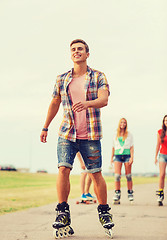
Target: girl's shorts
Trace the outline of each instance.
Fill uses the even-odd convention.
[[[114,162],[121,162],[122,163],[129,162],[130,156],[131,155],[115,155],[114,158]]]
[[[167,155],[165,154],[159,154],[159,159],[158,157],[159,162],[163,162],[167,163]]]

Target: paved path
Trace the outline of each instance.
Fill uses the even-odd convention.
[[[119,239],[128,240],[167,240],[167,201],[165,198],[163,207],[158,207],[156,201],[155,192],[157,188],[157,184],[148,184],[146,185],[134,185],[135,200],[132,206],[129,202],[128,203],[126,189],[122,188],[122,193],[121,204],[112,206],[113,219],[115,223],[114,232],[114,239],[119,240]],[[0,217],[0,240],[53,240],[51,225],[55,217],[54,209],[56,204],[49,204],[49,205],[24,211],[4,215]],[[85,205],[75,205],[76,200],[70,200],[72,220],[72,226],[75,231],[75,235],[67,239],[81,240],[104,239],[109,239],[104,233],[104,231],[98,220],[97,210],[97,204]],[[109,204],[112,204],[113,191],[109,191],[108,196],[108,200]]]

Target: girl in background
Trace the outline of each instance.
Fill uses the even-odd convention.
[[[76,155],[79,160],[81,167],[82,170],[81,175],[80,182],[81,186],[81,190],[82,194],[81,197],[81,201],[93,201],[95,197],[91,195],[89,191],[90,191],[90,187],[92,182],[92,180],[87,171],[82,157],[79,151]]]
[[[113,197],[114,203],[120,204],[121,190],[121,186],[120,182],[121,178],[121,174],[122,164],[124,164],[125,168],[125,173],[127,181],[128,195],[128,197],[129,201],[133,201],[133,185],[131,171],[133,160],[134,151],[132,134],[128,131],[127,125],[127,121],[125,118],[121,118],[119,122],[116,134],[114,137],[113,142],[112,154],[111,159],[111,164],[115,163],[114,164],[115,174],[115,196]]]
[[[159,191],[157,191],[158,199],[157,199],[159,206],[161,206],[163,205],[164,195],[165,175],[166,174],[167,156],[167,115],[165,115],[163,119],[162,125],[162,129],[158,130],[157,139],[156,151],[155,156],[155,163],[156,165],[159,160],[159,173],[160,171],[159,178]],[[159,152],[159,156],[157,159],[158,154]]]

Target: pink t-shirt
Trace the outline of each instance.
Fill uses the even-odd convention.
[[[73,105],[74,104],[80,102],[85,101],[85,92],[84,88],[85,84],[85,80],[86,74],[83,75],[79,77],[73,78],[69,85],[69,90],[71,97]],[[86,118],[86,110],[84,110],[80,112],[75,112],[74,115],[74,120],[76,131],[76,138],[79,139],[88,139],[87,125]]]
[[[160,149],[160,153],[163,154],[167,155],[167,134],[164,138],[164,142],[162,144],[161,142]],[[160,129],[159,131],[158,129],[158,134],[161,136],[162,129]]]

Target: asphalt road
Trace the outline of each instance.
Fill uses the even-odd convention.
[[[113,205],[112,204],[113,191],[108,191],[108,201],[110,205],[112,205],[112,209],[113,218],[115,225],[113,229],[114,233],[114,239],[131,240],[167,240],[167,199],[164,200],[164,206],[158,207],[156,199],[155,192],[157,189],[157,184],[148,184],[144,185],[134,185],[134,192],[135,200],[133,204],[130,204],[127,198],[127,192],[126,187],[122,189],[121,205]],[[52,240],[53,238],[51,225],[55,217],[55,213],[54,210],[56,203],[54,204],[50,204],[45,206],[0,216],[0,240]],[[71,212],[72,222],[72,226],[75,232],[75,234],[69,238],[76,240],[109,239],[105,234],[103,229],[98,219],[97,208],[97,204],[84,205],[82,204],[77,205],[76,202],[77,198],[69,201]]]

